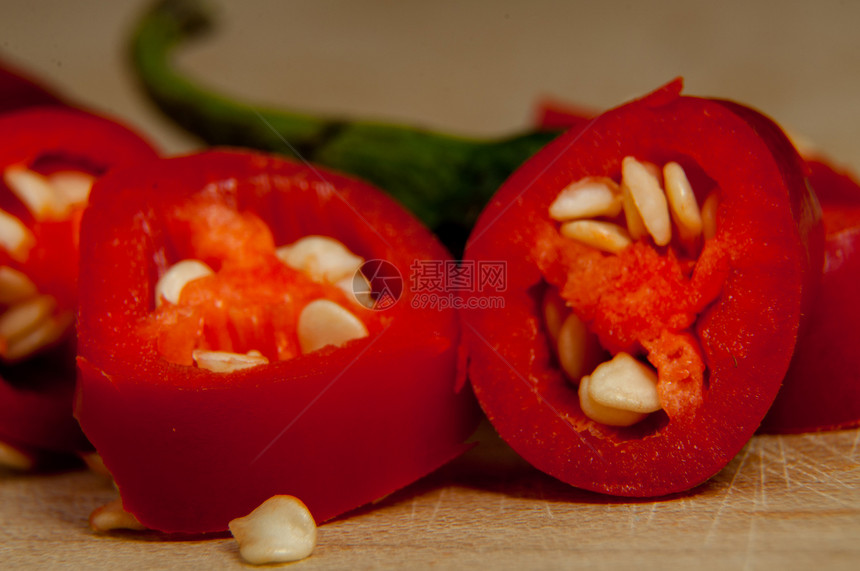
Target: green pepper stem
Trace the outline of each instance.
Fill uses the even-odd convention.
[[[151,99],[168,118],[209,144],[239,146],[294,156],[306,161],[358,176],[386,191],[438,233],[452,250],[459,254],[469,230],[487,201],[511,172],[559,133],[538,131],[499,140],[481,140],[427,131],[409,126],[323,117],[287,110],[252,106],[206,89],[179,72],[172,63],[172,53],[186,41],[208,30],[212,24],[209,12],[200,0],[162,0],[142,17],[133,36],[131,47],[134,69],[143,88]]]

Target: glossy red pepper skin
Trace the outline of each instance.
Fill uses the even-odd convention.
[[[83,225],[81,280],[78,419],[118,484],[125,507],[149,527],[167,532],[208,532],[225,530],[230,519],[246,514],[273,494],[292,494],[302,499],[319,523],[383,496],[420,478],[463,452],[481,414],[469,390],[454,391],[459,330],[456,312],[412,307],[413,293],[405,286],[402,298],[384,313],[389,325],[377,335],[347,345],[226,375],[166,362],[158,353],[155,342],[134,326],[152,310],[159,257],[168,243],[160,220],[174,205],[203,194],[264,219],[275,235],[276,244],[289,243],[308,233],[333,236],[366,260],[383,259],[395,265],[406,280],[414,260],[445,260],[451,257],[422,225],[392,200],[365,183],[262,154],[214,151],[116,172],[96,183]]]
[[[154,158],[156,153],[150,144],[131,130],[107,118],[67,108],[32,107],[0,115],[0,172],[15,164],[46,170],[73,167],[99,177],[112,168]],[[75,375],[75,332],[71,329],[58,345],[20,362],[0,364],[0,440],[29,452],[75,452],[89,447],[72,414],[72,403]],[[79,211],[64,220],[37,224],[23,205],[0,179],[0,208],[19,217],[35,234],[37,242],[24,262],[11,259],[6,252],[0,252],[0,263],[25,272],[41,292],[54,295],[60,309],[76,310],[77,296]]]
[[[811,170],[810,181],[821,203],[826,234],[825,259],[821,288],[809,321],[809,326],[799,343],[782,388],[761,427],[761,431],[773,433],[794,433],[855,427],[860,425],[860,355],[857,350],[860,345],[860,305],[857,301],[857,286],[860,281],[860,185],[851,173],[838,171],[826,160],[816,158],[806,160]]]
[[[466,259],[507,261],[508,279],[503,311],[470,311],[463,314],[464,345],[469,359],[468,374],[480,403],[501,437],[535,467],[572,485],[593,491],[624,496],[658,496],[687,490],[707,480],[725,466],[751,437],[777,394],[820,271],[823,241],[817,204],[804,179],[804,165],[780,130],[768,118],[729,102],[680,96],[680,82],[675,82],[646,97],[600,115],[582,128],[568,131],[529,161],[505,183],[481,216],[466,249]],[[718,299],[700,314],[694,326],[709,373],[701,405],[674,415],[620,430],[598,425],[582,415],[576,393],[563,377],[551,353],[538,304],[545,277],[540,268],[549,254],[546,239],[558,233],[546,210],[562,187],[585,176],[619,176],[621,158],[628,155],[660,164],[677,159],[701,181],[712,181],[722,192],[717,237],[729,254],[728,271]]]

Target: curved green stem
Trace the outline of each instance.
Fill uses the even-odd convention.
[[[135,71],[143,87],[155,104],[171,119],[209,144],[241,146],[295,156],[307,161],[358,176],[388,192],[439,234],[455,252],[459,251],[479,211],[509,174],[558,133],[535,132],[495,141],[485,141],[432,132],[408,126],[320,117],[290,110],[256,107],[208,90],[186,77],[173,66],[172,53],[185,41],[207,30],[211,24],[208,12],[199,0],[162,0],[143,16],[133,36],[131,48]]]

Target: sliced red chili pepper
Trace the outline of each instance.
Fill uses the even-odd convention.
[[[78,419],[119,485],[124,507],[148,527],[166,531],[203,532],[225,530],[230,519],[246,514],[275,493],[298,496],[320,522],[383,496],[419,478],[461,453],[478,420],[478,409],[469,391],[454,392],[458,326],[455,313],[413,306],[413,293],[407,288],[388,310],[373,312],[359,306],[330,284],[313,278],[313,263],[298,272],[275,259],[274,249],[311,235],[332,238],[365,261],[383,260],[405,277],[416,260],[449,260],[449,255],[421,224],[389,198],[363,183],[265,155],[237,152],[213,151],[112,173],[97,183],[84,220],[82,235]],[[367,335],[316,351],[304,345],[302,317],[319,300],[340,305],[366,326]],[[227,351],[234,359],[269,363],[221,374],[207,368],[208,351]],[[169,272],[188,259],[205,277],[188,281],[176,294]],[[397,292],[397,272],[389,272],[389,292]]]
[[[792,433],[854,427],[860,423],[860,365],[856,351],[860,338],[855,325],[860,319],[853,300],[856,286],[860,279],[860,185],[852,174],[836,169],[825,157],[808,155],[806,161],[810,169],[809,181],[822,207],[822,220],[826,233],[825,261],[821,289],[806,331],[798,343],[792,363],[777,397],[761,427],[762,432],[777,433]],[[577,128],[595,114],[589,110],[554,100],[543,100],[538,105],[537,124],[546,129]]]
[[[24,107],[54,105],[64,105],[60,98],[22,71],[12,66],[6,62],[0,61],[0,111],[5,112]]]
[[[0,169],[2,176],[0,183],[0,373],[0,440],[19,448],[72,453],[87,444],[71,413],[75,373],[74,315],[77,302],[76,295],[79,224],[91,183],[110,168],[156,157],[153,148],[137,134],[111,120],[69,108],[28,108],[0,116]]]
[[[585,127],[567,132],[530,160],[508,180],[480,217],[466,250],[466,260],[504,260],[509,268],[503,311],[470,311],[463,316],[469,376],[482,407],[502,438],[534,466],[570,484],[590,490],[625,496],[657,496],[689,489],[718,473],[751,437],[777,394],[820,271],[823,243],[817,204],[804,179],[804,164],[776,125],[759,113],[730,102],[681,96],[678,80],[644,98],[602,114]],[[596,222],[614,225],[615,233],[594,243],[618,253],[607,253],[585,243],[591,236],[550,217],[550,207],[572,183],[608,188],[626,207],[604,210]],[[683,235],[692,226],[667,219],[683,212],[671,205],[675,190],[661,194],[677,185],[667,166],[663,179],[647,174],[650,164],[661,166],[679,163],[703,212],[704,235]],[[542,301],[548,294],[561,294],[564,306]],[[642,193],[640,175],[657,194]],[[627,237],[628,245],[614,243],[614,236]],[[559,330],[556,311],[563,312],[564,323]],[[638,208],[628,208],[630,194]]]
[[[586,107],[550,98],[544,98],[537,102],[535,117],[535,123],[539,128],[551,130],[556,129],[566,129],[583,127],[587,122],[600,113]]]
[[[811,172],[809,179],[822,205],[822,218],[826,234],[825,259],[822,281],[807,330],[799,342],[782,388],[761,427],[763,431],[774,433],[803,432],[860,426],[860,356],[856,350],[860,345],[860,329],[856,326],[860,318],[860,308],[856,301],[857,285],[860,281],[860,185],[851,173],[839,171],[824,159],[807,159]]]

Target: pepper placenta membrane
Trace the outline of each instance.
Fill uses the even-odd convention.
[[[451,258],[429,231],[390,198],[361,182],[267,155],[228,151],[212,151],[115,172],[95,185],[82,230],[78,419],[118,484],[124,507],[148,527],[165,531],[203,532],[225,530],[230,520],[248,513],[272,495],[287,494],[300,498],[320,522],[381,497],[421,477],[463,452],[480,414],[471,392],[454,390],[459,330],[455,312],[417,307],[406,284],[412,263]]]
[[[655,496],[686,490],[710,478],[738,452],[755,431],[777,394],[821,270],[823,239],[818,204],[806,185],[804,164],[783,134],[768,118],[735,103],[681,96],[679,80],[641,99],[609,111],[559,138],[531,159],[508,180],[482,214],[466,248],[465,260],[503,260],[509,268],[504,311],[465,311],[463,330],[470,378],[481,405],[502,438],[534,466],[572,485],[600,492],[629,496]]]
[[[86,448],[86,442],[71,413],[75,374],[75,347],[74,318],[77,301],[78,229],[93,181],[112,168],[155,158],[155,151],[144,139],[124,126],[106,118],[67,108],[34,107],[0,115],[0,172],[0,311],[0,441],[29,454],[41,451],[72,452]]]

